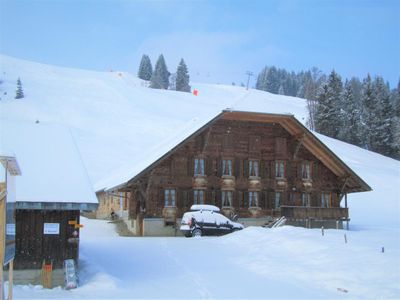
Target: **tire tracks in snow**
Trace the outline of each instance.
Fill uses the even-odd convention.
[[[196,289],[199,293],[203,299],[210,299],[214,298],[209,290],[205,287],[205,283],[203,279],[194,272],[189,269],[177,256],[177,254],[173,253],[169,247],[168,244],[167,238],[161,238],[160,241],[161,245],[165,250],[167,254],[179,267],[193,282],[195,285],[197,289]]]

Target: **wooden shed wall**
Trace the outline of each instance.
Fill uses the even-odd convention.
[[[79,224],[80,215],[80,211],[54,210],[16,210],[16,253],[14,265],[14,269],[40,269],[44,260],[48,263],[53,262],[53,268],[62,268],[64,259],[73,259],[78,260],[79,247],[79,243],[69,243],[67,239],[72,238],[72,233],[76,230],[79,234],[79,229],[75,229],[73,225],[69,225],[67,221],[74,220]],[[60,227],[59,234],[44,234],[44,223],[59,223]]]

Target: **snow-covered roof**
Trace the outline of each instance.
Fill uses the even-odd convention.
[[[33,208],[41,209],[45,208],[54,209],[94,209],[98,202],[77,148],[70,132],[67,127],[47,123],[23,122],[14,122],[1,120],[1,131],[0,148],[14,153],[18,160],[22,175],[16,178],[17,193],[16,191],[17,204],[18,208]]]
[[[175,134],[167,139],[153,150],[145,152],[145,158],[132,158],[131,163],[126,165],[116,170],[104,179],[96,184],[95,188],[97,192],[112,190],[117,189],[131,180],[134,180],[166,157],[189,138],[195,135],[209,125],[215,120],[222,118],[236,120],[268,122],[275,122],[279,123],[291,134],[297,136],[304,135],[302,144],[325,164],[333,173],[342,178],[348,178],[347,185],[347,192],[366,191],[371,190],[370,186],[366,183],[352,170],[331,150],[319,139],[291,114],[276,114],[257,112],[252,112],[245,109],[240,111],[229,109],[221,112],[215,116],[199,120],[188,126],[180,130]]]

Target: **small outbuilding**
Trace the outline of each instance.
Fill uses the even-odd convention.
[[[17,180],[18,192],[16,196],[16,246],[14,268],[14,283],[30,283],[37,284],[42,283],[42,270],[51,271],[52,285],[63,285],[63,262],[67,259],[73,259],[78,264],[79,253],[80,211],[96,211],[98,203],[79,152],[72,135],[68,128],[58,125],[43,123],[19,123],[3,121],[2,146],[14,152],[18,158],[23,173]]]

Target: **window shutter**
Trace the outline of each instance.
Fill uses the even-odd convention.
[[[211,176],[214,175],[213,172],[214,171],[213,168],[213,159],[209,157],[208,157],[205,159],[206,169],[205,171],[207,176]]]
[[[191,157],[190,156],[187,160],[187,176],[193,177],[194,175],[194,159]]]
[[[249,192],[247,191],[245,191],[243,197],[243,206],[244,208],[248,208],[249,206]]]
[[[268,193],[268,207],[269,209],[276,208],[275,205],[275,191],[271,190],[270,190],[266,193]]]
[[[263,209],[267,208],[266,207],[267,200],[267,196],[266,191],[262,191],[260,192],[259,193],[259,207]]]
[[[221,191],[222,190],[216,190],[215,193],[215,203],[214,205],[221,207],[222,207]]]
[[[164,190],[163,188],[159,188],[159,198],[158,196],[160,205],[162,207],[166,206],[165,205],[165,197]]]
[[[176,207],[181,208],[183,205],[183,191],[179,189],[176,189]]]
[[[244,178],[248,178],[249,176],[249,161],[247,160],[243,160],[243,176]]]
[[[275,174],[275,167],[276,169],[275,164],[276,164],[275,161],[270,161],[270,178],[273,179],[276,177]]]
[[[241,191],[237,191],[235,192],[236,196],[235,199],[236,197],[237,207],[235,208],[240,208],[244,206],[242,206],[243,202],[242,204],[243,200],[243,193]]]
[[[292,164],[291,161],[285,161],[285,166],[286,168],[285,173],[286,171],[285,178],[290,179],[292,178],[292,167],[291,169]]]
[[[235,158],[233,164],[234,162],[234,175],[236,178],[240,178],[241,176],[241,160],[239,158]]]
[[[312,173],[311,175],[313,179],[317,179],[319,175],[319,163],[317,162],[313,162],[312,165]]]
[[[212,191],[210,190],[205,190],[204,193],[204,198],[205,196],[204,203],[207,204],[212,204]]]
[[[267,166],[267,165],[264,160],[260,160],[259,165],[259,176],[262,178],[266,178],[268,173]]]
[[[220,157],[217,162],[218,164],[217,169],[218,171],[217,170],[217,175],[218,177],[222,177],[222,160]]]

